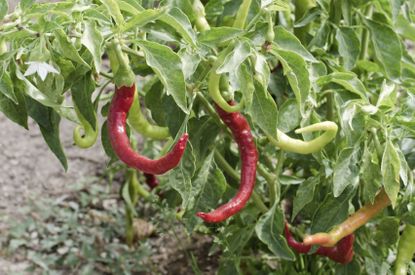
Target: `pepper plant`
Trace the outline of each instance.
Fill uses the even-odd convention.
[[[110,166],[118,165],[128,178],[121,192],[127,208],[126,242],[134,247],[134,237],[129,229],[138,199],[146,199],[171,211],[190,233],[197,232],[214,236],[212,250],[220,253],[219,274],[274,272],[283,274],[312,273],[384,274],[395,269],[399,275],[415,268],[410,262],[415,244],[411,228],[415,225],[413,172],[415,167],[415,69],[413,46],[415,40],[414,1],[378,0],[162,0],[71,0],[54,3],[37,3],[32,0],[21,1],[14,11],[8,12],[7,0],[0,0],[0,110],[12,121],[27,129],[29,117],[37,123],[47,144],[65,169],[69,166],[59,138],[59,122],[64,119],[74,122],[74,144],[82,148],[92,147],[100,136],[102,149],[107,153]],[[155,191],[151,193],[140,183],[146,180]]]

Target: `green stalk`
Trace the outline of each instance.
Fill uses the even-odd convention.
[[[367,58],[368,52],[369,43],[370,37],[370,33],[368,29],[367,28],[363,28],[362,32],[362,36],[361,39],[362,43],[360,55],[359,59],[364,60]],[[373,12],[373,6],[369,4],[370,5],[366,8],[365,15],[367,17],[371,17]]]

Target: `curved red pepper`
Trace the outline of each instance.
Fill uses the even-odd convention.
[[[238,145],[242,163],[240,187],[238,193],[227,203],[208,213],[202,212],[198,212],[196,215],[202,218],[206,222],[213,223],[222,221],[237,213],[245,206],[253,191],[255,185],[256,173],[256,169],[258,158],[258,154],[249,124],[246,119],[241,113],[237,112],[228,113],[216,105],[216,109],[220,117],[223,121],[230,129],[234,139]],[[229,104],[233,105],[235,104],[232,100]]]
[[[285,224],[285,228],[284,230],[286,239],[289,246],[299,253],[307,253],[310,251],[311,247],[311,245],[306,245],[295,240],[290,231],[287,223]]]
[[[314,254],[327,257],[336,262],[343,264],[347,264],[351,262],[354,255],[353,246],[355,238],[354,234],[350,234],[342,239],[336,246],[332,247],[319,247]],[[311,250],[311,245],[306,245],[303,243],[296,241],[292,235],[288,227],[287,222],[285,225],[285,235],[288,245],[292,248],[298,253],[307,253]]]
[[[332,260],[341,264],[347,264],[351,262],[353,258],[354,254],[353,247],[355,237],[354,234],[350,234],[339,241],[339,242],[336,246],[332,247],[319,247],[316,253],[316,254],[330,258]]]
[[[125,163],[129,166],[145,173],[156,174],[162,174],[176,167],[180,161],[186,147],[188,138],[188,134],[186,133],[182,136],[172,150],[166,155],[156,160],[152,160],[140,155],[132,149],[126,130],[126,121],[128,113],[133,102],[135,90],[135,84],[130,87],[124,86],[116,89],[116,90],[111,103],[108,115],[108,129],[110,141],[113,149],[121,161]]]

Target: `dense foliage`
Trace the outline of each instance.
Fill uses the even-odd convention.
[[[68,165],[59,137],[59,122],[63,119],[74,121],[74,143],[82,148],[93,146],[100,132],[101,143],[112,165],[124,171],[129,178],[121,192],[130,218],[136,215],[135,206],[140,196],[165,209],[170,209],[190,232],[199,232],[215,236],[212,251],[221,251],[219,273],[226,274],[267,272],[328,274],[384,274],[393,269],[400,231],[406,225],[415,225],[413,172],[415,165],[415,62],[411,48],[415,40],[414,1],[392,0],[242,0],[165,0],[102,0],[98,1],[78,0],[46,3],[24,0],[8,15],[7,0],[0,0],[0,109],[9,119],[27,129],[29,116],[38,124],[46,142],[66,170]],[[144,155],[155,158],[165,154],[186,131],[189,141],[179,166],[158,178],[160,184],[151,194],[141,185],[145,175],[122,166],[111,146],[106,120],[113,92],[103,92],[112,82],[124,83],[129,80],[116,78],[120,70],[116,59],[126,61],[137,76],[135,102],[129,113],[129,134],[134,147]],[[298,241],[306,235],[329,231],[359,209],[374,202],[378,193],[385,194],[385,204],[374,214],[382,213],[355,232],[354,259],[346,266],[312,254],[296,254],[288,245],[284,236],[284,223],[288,220]],[[255,189],[246,206],[236,214],[221,223],[207,224],[197,216],[196,212],[208,212],[229,201],[237,191],[242,168],[238,148],[229,129],[216,112],[214,102],[226,111],[240,111],[248,120],[258,153]],[[133,237],[126,237],[128,245],[134,245]],[[231,98],[240,104],[226,106]],[[144,139],[135,143],[136,132]],[[114,53],[114,42],[122,53]]]

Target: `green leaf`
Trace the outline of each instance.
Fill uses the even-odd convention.
[[[284,74],[287,78],[294,93],[298,103],[301,114],[304,115],[305,109],[305,103],[308,98],[311,84],[310,85],[309,73],[307,69],[307,66],[303,58],[296,53],[289,51],[281,50],[274,47],[272,53],[276,56],[283,66]]]
[[[284,27],[280,26],[276,26],[274,29],[275,35],[275,40],[274,40],[278,47],[284,50],[291,51],[295,52],[296,53],[306,60],[310,62],[317,62],[317,61],[311,53],[302,45],[300,41],[295,35],[284,28]]]
[[[358,148],[346,148],[341,151],[339,156],[334,167],[333,180],[333,191],[334,197],[339,197],[348,186],[352,186],[354,189],[358,185],[359,181],[359,170],[357,165],[358,161]]]
[[[187,114],[189,113],[186,98],[186,88],[182,69],[182,65],[180,57],[168,47],[154,42],[146,41],[136,41],[137,44],[145,54],[147,64],[153,69],[163,84],[168,94],[172,96],[179,107]]]
[[[331,227],[340,223],[345,220],[348,214],[349,205],[349,201],[353,196],[356,190],[350,186],[340,196],[336,198],[330,193],[326,196],[326,198],[319,207],[316,211],[313,218],[311,229],[312,234],[319,232],[324,232],[328,231]]]
[[[127,207],[135,217],[137,214],[135,210],[135,207],[132,201],[130,194],[130,188],[131,180],[130,180],[126,182],[125,182],[122,188],[121,195]]]
[[[369,19],[366,19],[363,21],[370,31],[371,35],[371,39],[375,53],[377,59],[378,59],[386,73],[389,78],[395,80],[399,78],[401,74],[401,62],[402,54],[401,43],[397,34],[390,27],[386,25]]]
[[[167,24],[173,28],[182,36],[185,41],[193,46],[196,46],[196,35],[188,18],[182,11],[176,8],[174,8],[170,10],[168,14],[164,14],[158,19],[161,21]]]
[[[361,173],[361,177],[363,185],[363,190],[364,200],[373,203],[376,195],[378,191],[381,186],[381,176],[379,172],[380,166],[378,155],[375,147],[373,143],[369,145],[365,146],[364,151],[362,157],[362,164],[360,169]]]
[[[101,33],[97,28],[97,27],[94,21],[86,21],[85,24],[85,29],[82,35],[81,42],[88,50],[91,54],[93,57],[95,70],[98,74],[100,71],[102,60],[101,55],[102,57],[102,49],[103,41],[104,41]]]
[[[374,237],[375,241],[384,245],[388,247],[394,245],[399,239],[399,230],[400,222],[398,218],[394,217],[384,217],[380,222],[377,227],[377,229],[376,233]]]
[[[63,29],[59,29],[54,32],[58,48],[58,50],[62,55],[64,57],[70,60],[75,62],[81,64],[89,69],[90,69],[90,67],[81,57],[78,52],[69,40]]]
[[[339,48],[339,55],[343,60],[345,68],[349,70],[353,69],[360,53],[360,42],[358,37],[356,33],[353,28],[347,27],[338,27],[336,33],[336,38]]]
[[[187,212],[185,218],[187,219],[188,229],[192,230],[194,225],[202,221],[194,214],[198,211],[208,211],[217,207],[217,203],[222,196],[226,189],[226,179],[220,169],[216,168],[213,164],[213,160],[214,150],[212,150],[208,156],[203,160],[203,164],[198,173],[197,176],[192,179],[192,185],[187,206]]]
[[[295,256],[288,246],[285,238],[281,235],[283,230],[284,224],[284,218],[281,209],[276,202],[271,209],[260,217],[256,224],[255,228],[256,234],[261,241],[266,244],[269,249],[273,254],[279,258],[286,260],[295,261]]]
[[[291,220],[294,220],[298,213],[309,203],[313,201],[313,200],[315,189],[318,184],[320,179],[317,177],[310,177],[305,181],[301,184],[297,190],[293,203],[293,209],[291,217]]]
[[[17,100],[16,96],[14,92],[12,79],[11,79],[9,74],[6,70],[0,78],[0,93],[2,94],[12,101],[16,104],[18,103]]]
[[[255,124],[259,126],[266,134],[271,136],[276,137],[277,133],[278,110],[275,102],[271,96],[263,86],[256,80],[254,79],[255,91],[251,108],[249,112]]]
[[[182,200],[181,207],[183,209],[187,209],[188,205],[195,199],[191,197],[192,191],[192,178],[194,174],[195,170],[195,158],[192,151],[188,145],[178,167],[171,171],[168,175],[168,185],[178,192],[180,195]]]
[[[28,108],[28,113],[38,124],[43,137],[46,142],[51,150],[55,155],[61,163],[66,172],[68,168],[67,160],[60,141],[59,130],[60,116],[52,108],[44,106],[27,96],[26,100]]]
[[[8,1],[6,0],[0,0],[0,20],[2,20],[6,15],[8,11],[9,6],[8,5]]]
[[[92,101],[92,94],[95,89],[95,82],[92,78],[91,73],[89,73],[84,75],[84,76],[77,80],[71,88],[71,92],[72,98],[76,106],[82,115],[88,122],[92,127],[94,129],[96,129],[96,118],[94,105]]]
[[[231,27],[214,27],[209,30],[199,34],[199,42],[204,43],[204,44],[213,46],[222,43],[229,41],[240,36],[244,33],[244,31],[240,29]]]
[[[286,100],[280,108],[278,115],[278,129],[285,133],[289,132],[295,129],[300,125],[301,119],[301,115],[295,99],[291,98],[291,99]]]
[[[366,99],[366,96],[368,93],[363,83],[358,79],[357,75],[351,72],[333,72],[333,73],[321,77],[317,79],[317,84],[321,87],[325,86],[331,82],[340,85],[347,90],[358,95],[363,99]]]
[[[414,23],[407,20],[403,15],[399,15],[395,23],[395,28],[396,32],[405,38],[410,40],[415,41],[415,25]]]
[[[391,201],[393,207],[397,206],[396,205],[397,199],[400,187],[400,176],[399,174],[401,166],[400,159],[396,149],[390,140],[385,143],[385,149],[382,158],[381,168],[382,180],[383,185],[388,196]]]
[[[165,12],[165,10],[163,9],[147,9],[149,10],[145,10],[141,11],[126,23],[121,29],[122,32],[125,32],[133,28],[138,28],[143,26],[151,22],[156,20],[162,16]]]
[[[16,91],[16,102],[15,102],[11,100],[2,93],[0,93],[0,111],[8,118],[12,121],[20,125],[26,129],[28,129],[28,125],[27,121],[28,117],[24,97],[19,91]]]
[[[116,24],[116,25],[121,26],[125,23],[123,15],[122,16],[121,11],[117,2],[118,1],[112,0],[100,0],[101,3],[103,3],[109,13],[114,20]]]
[[[245,41],[238,41],[235,45],[234,49],[226,56],[222,64],[217,68],[216,73],[220,74],[225,73],[233,72],[238,69],[238,68],[251,54],[251,49],[250,45],[247,41],[243,40]]]
[[[252,72],[249,70],[247,65],[243,64],[242,64],[236,69],[235,83],[232,83],[232,86],[236,89],[242,92],[244,101],[244,107],[248,109],[250,109],[251,106],[253,101],[253,95],[255,91],[254,82],[252,75]]]

